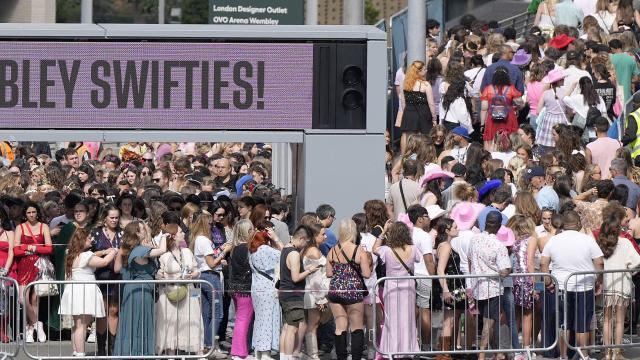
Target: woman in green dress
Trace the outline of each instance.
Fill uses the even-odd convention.
[[[114,348],[114,356],[130,356],[155,355],[154,300],[154,284],[150,283],[142,284],[124,284],[118,326]],[[148,225],[138,220],[130,222],[125,228],[122,237],[120,253],[115,262],[114,271],[122,273],[122,280],[154,280],[157,269],[157,265],[153,258],[159,257],[166,252],[166,238],[162,237],[157,248],[153,246]]]

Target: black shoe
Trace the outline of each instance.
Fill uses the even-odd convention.
[[[347,335],[346,330],[339,335],[334,335],[334,340],[335,338],[334,345],[336,350],[337,360],[347,360],[348,355],[347,346]],[[357,360],[359,359],[353,358],[353,360]]]

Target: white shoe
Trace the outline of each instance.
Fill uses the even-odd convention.
[[[367,351],[367,359],[371,360],[374,359],[375,359],[376,352],[375,351],[373,348],[369,348]]]
[[[94,328],[92,327],[91,326],[89,335],[87,339],[87,343],[95,343],[96,341],[96,333]]]
[[[28,343],[32,343],[34,342],[34,338],[33,335],[34,329],[32,328],[27,327],[25,330],[25,342]]]
[[[85,353],[77,352],[74,351],[73,356],[76,357],[85,357]]]
[[[44,330],[43,323],[40,321],[39,320],[36,324],[37,336],[38,342],[46,342],[47,339],[46,334]]]

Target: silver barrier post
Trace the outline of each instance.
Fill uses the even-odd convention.
[[[20,348],[19,339],[19,288],[17,281],[8,277],[0,277],[0,358],[5,359],[13,359],[17,357]]]

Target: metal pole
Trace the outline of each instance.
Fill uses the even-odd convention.
[[[364,24],[364,0],[343,0],[343,25],[360,25]]]
[[[93,0],[81,0],[81,23],[93,23]]]
[[[318,0],[307,0],[306,3],[305,25],[317,25],[318,23]]]
[[[165,0],[158,0],[158,23],[160,24],[164,24],[165,22]]]
[[[410,64],[414,61],[425,61],[426,53],[426,7],[425,0],[408,0],[408,27],[407,56],[408,64]]]

